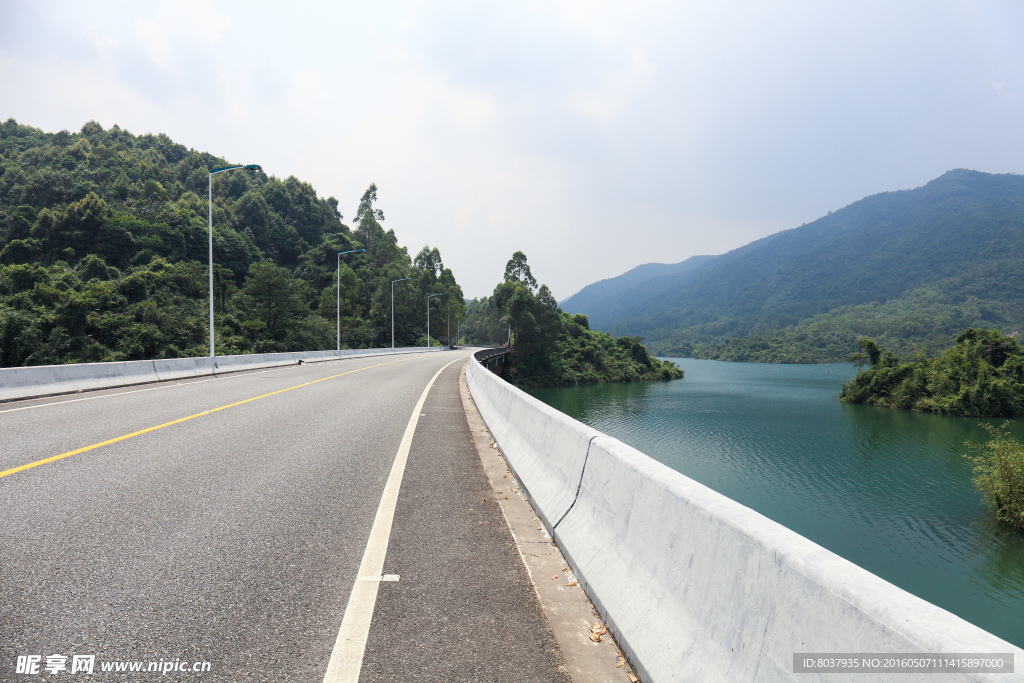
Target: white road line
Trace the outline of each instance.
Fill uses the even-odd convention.
[[[0,414],[60,405],[71,403],[123,395],[163,389],[192,384],[211,381],[215,381],[215,379],[207,379],[191,381],[181,382],[143,389],[139,389],[114,393],[86,397],[40,404],[4,410],[0,410]]]
[[[324,678],[324,683],[357,683],[361,668],[388,545],[398,497],[415,430],[429,391],[443,370],[463,358],[457,358],[439,369],[424,389],[411,415],[382,495],[368,541]]]

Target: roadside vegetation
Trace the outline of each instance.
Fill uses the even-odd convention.
[[[164,135],[134,135],[114,125],[109,131],[90,121],[78,132],[47,133],[9,119],[0,125],[0,366],[11,366],[198,356],[208,354],[208,171],[230,165],[226,160],[187,148]],[[342,346],[349,349],[391,344],[391,280],[411,278],[395,285],[395,344],[401,346],[426,345],[426,294],[435,292],[432,338],[444,334],[444,316],[436,314],[452,305],[453,323],[465,306],[462,291],[436,248],[425,247],[413,258],[392,231],[383,229],[384,214],[376,205],[378,188],[371,184],[362,197],[351,228],[344,223],[335,197],[320,197],[311,185],[292,176],[282,180],[259,171],[236,170],[213,176],[216,345],[220,354],[329,349],[336,345],[338,251],[366,250],[341,256]]]
[[[506,378],[520,387],[541,387],[606,382],[681,379],[684,373],[675,364],[652,357],[639,337],[621,337],[617,339],[608,334],[591,330],[586,315],[571,315],[562,311],[546,285],[538,285],[522,252],[515,252],[507,264],[503,281],[495,288],[492,296],[468,301],[463,331],[464,342],[503,345],[512,337],[511,365]]]

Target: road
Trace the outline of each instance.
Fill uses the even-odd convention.
[[[458,393],[458,376],[467,351],[337,361],[0,405],[0,680],[76,680],[71,671],[75,655],[94,656],[94,680],[323,681],[376,519],[380,525],[382,497],[418,401],[429,387],[410,443],[390,531],[383,536],[386,554],[382,573],[398,575],[398,581],[380,583],[365,630],[361,680],[452,680],[565,681],[560,657],[472,445]],[[103,673],[102,663],[142,663],[143,673]],[[15,675],[19,656],[23,669],[38,665],[41,675]],[[145,673],[151,662],[168,674]]]

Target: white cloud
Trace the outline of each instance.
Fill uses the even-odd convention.
[[[1005,81],[997,83],[986,81],[993,91],[998,99],[1016,100],[1018,95],[1014,92],[1006,88],[1006,83]]]
[[[188,42],[197,41],[208,44],[213,44],[219,41],[231,23],[229,17],[216,11],[209,0],[160,0],[155,17],[142,17],[137,20],[135,32],[155,61],[163,67],[171,69],[175,67],[176,57],[174,53],[175,43],[181,41]]]
[[[599,83],[594,87],[582,87],[569,93],[567,99],[570,107],[579,112],[598,125],[606,126],[616,121],[624,112],[628,110],[636,97],[644,90],[651,86],[657,68],[639,48],[631,48],[629,64],[602,74]]]
[[[324,116],[327,99],[327,95],[324,91],[324,84],[321,76],[318,72],[306,69],[301,69],[292,73],[289,79],[286,102],[289,115],[295,120],[320,119],[322,123],[327,123]]]
[[[875,191],[919,185],[955,166],[998,172],[1024,172],[1024,114],[1012,90],[1024,74],[1024,46],[1009,27],[1022,25],[1024,9],[1002,0],[981,6],[960,0],[904,5],[872,0],[840,7],[804,0],[775,3],[570,0],[500,4],[450,0],[343,3],[254,4],[247,0],[220,0],[112,5],[52,0],[16,6],[0,26],[0,112],[48,130],[76,129],[91,118],[138,132],[164,132],[185,145],[310,181],[321,194],[337,196],[348,219],[369,182],[377,182],[388,223],[413,253],[426,243],[437,246],[470,295],[489,294],[514,249],[526,251],[537,274],[559,297],[645,261],[679,261],[693,254],[725,250],[775,230],[796,226]]]

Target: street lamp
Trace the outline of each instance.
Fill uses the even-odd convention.
[[[432,346],[431,342],[430,333],[430,327],[429,323],[430,313],[430,308],[429,306],[431,297],[440,296],[442,294],[431,294],[426,297],[427,313],[427,333],[428,349]]]
[[[401,281],[409,280],[411,278],[402,278],[400,279],[393,279],[391,285],[391,346],[393,352],[394,350],[394,321],[394,283]]]
[[[340,256],[344,254],[362,252],[366,249],[358,249],[356,250],[351,250],[338,252],[337,259],[337,315],[337,351],[340,356]]]
[[[214,289],[213,274],[212,201],[212,179],[215,174],[238,169],[255,170],[263,170],[259,164],[248,164],[214,168],[209,173],[209,247],[208,251],[209,259],[208,269],[209,273],[209,323],[211,375],[216,373],[214,338]]]

